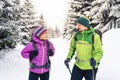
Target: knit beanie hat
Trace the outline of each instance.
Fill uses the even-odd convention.
[[[90,27],[89,21],[90,22],[88,18],[86,16],[82,16],[78,18],[77,23],[78,23],[86,27]]]
[[[37,34],[34,36],[39,37],[40,36],[47,30],[46,27],[41,26],[39,27],[38,28],[35,32]]]

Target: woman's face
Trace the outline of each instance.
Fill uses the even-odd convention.
[[[89,30],[88,29],[88,28],[80,24],[77,24],[77,27],[79,31]]]
[[[40,34],[39,39],[44,40],[48,40],[48,31],[45,31],[41,36]]]

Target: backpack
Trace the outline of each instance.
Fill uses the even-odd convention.
[[[29,54],[33,54],[32,59],[30,56],[29,60],[30,58],[29,62],[30,60],[30,67],[33,68],[50,68],[51,64],[51,62],[49,58],[50,54],[51,53],[52,53],[50,50],[50,45],[48,41],[46,41],[47,45],[47,60],[46,64],[42,65],[43,66],[38,66],[35,64],[31,62],[33,58],[34,59],[38,54],[38,50],[36,46],[36,42],[32,40],[32,42],[31,40],[34,50],[32,51],[37,51],[37,54],[33,53],[35,52]],[[34,54],[35,54],[35,55],[34,56]]]
[[[102,42],[102,32],[100,30],[96,29],[95,28],[95,33],[96,33],[100,36],[101,44]]]
[[[92,47],[94,50],[94,36],[96,32],[100,37],[101,42],[102,44],[102,32],[100,30],[96,29],[95,30],[92,35]]]

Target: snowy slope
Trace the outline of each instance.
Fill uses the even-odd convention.
[[[115,30],[111,30],[104,34],[103,37],[103,45],[104,55],[101,62],[99,69],[98,76],[98,80],[120,80],[119,76],[120,72],[120,63],[119,65],[120,57],[120,48],[119,50],[120,46],[120,35],[119,37],[120,33],[120,29],[113,29]]]
[[[20,52],[23,47],[24,46],[18,45],[16,49],[8,51],[6,51],[7,56],[6,54],[4,60],[0,60],[0,80],[27,80],[28,70],[28,64],[27,60],[23,59],[20,54]]]
[[[120,41],[119,43],[120,39],[119,36],[115,36],[120,34],[120,29],[115,29],[117,30],[113,30],[109,31],[103,35],[103,45],[104,55],[102,59],[101,64],[100,64],[97,76],[97,80],[119,80],[119,75],[117,74],[120,74],[120,70],[119,69],[120,65],[118,61],[120,61],[120,57],[119,59],[120,53],[119,49]],[[18,44],[17,48],[11,51],[6,51],[5,53],[7,54],[3,60],[0,60],[0,80],[28,80],[28,75],[29,69],[28,71],[29,64],[28,60],[21,57],[20,52],[23,48],[24,46]],[[54,56],[50,58],[52,62],[51,74],[50,75],[50,80],[70,80],[70,76],[69,72],[64,64],[64,61],[67,55],[69,47],[69,41],[64,40],[61,38],[57,38],[55,39],[51,39],[56,49],[56,52]],[[74,60],[73,58],[70,64],[70,68],[72,69],[73,64]]]

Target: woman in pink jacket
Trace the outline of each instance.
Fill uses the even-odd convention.
[[[50,64],[51,64],[49,58],[49,56],[53,56],[55,51],[53,44],[48,40],[48,36],[47,29],[44,27],[39,26],[37,30],[33,33],[32,37],[32,41],[25,46],[25,47],[21,52],[21,54],[24,58],[29,59],[30,63],[30,67],[29,70],[30,68],[29,76],[29,80],[38,80],[40,77],[40,80],[49,80],[49,76]]]

